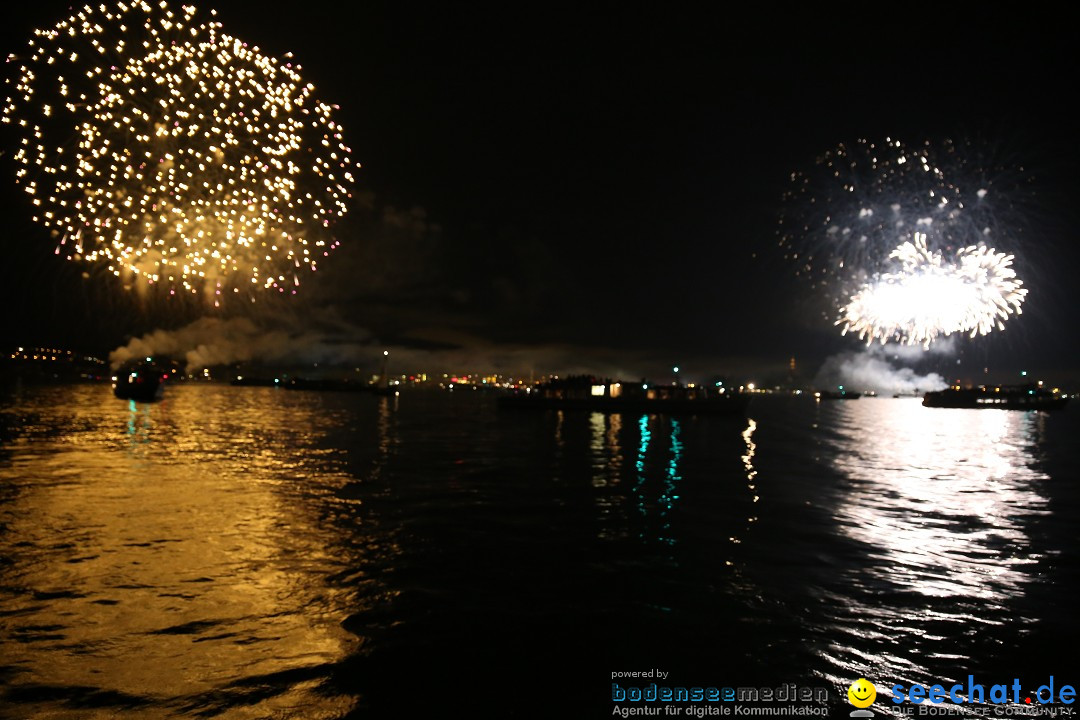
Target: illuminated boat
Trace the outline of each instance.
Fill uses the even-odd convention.
[[[369,393],[381,396],[394,396],[398,394],[396,387],[351,381],[347,379],[342,380],[334,379],[308,379],[297,377],[293,377],[280,385],[286,389],[293,390],[319,391],[358,392]]]
[[[1056,388],[1052,390],[1044,388],[1041,384],[1012,386],[1000,385],[968,388],[953,387],[945,390],[925,393],[922,404],[927,407],[1023,410],[1056,410],[1065,408],[1069,398],[1059,392]]]
[[[850,391],[841,389],[836,391],[820,391],[815,393],[815,398],[819,400],[854,400],[859,399],[863,393]]]
[[[724,389],[675,385],[651,385],[645,382],[633,382],[615,381],[587,376],[577,376],[544,383],[529,389],[500,397],[498,401],[500,408],[543,410],[575,410],[606,413],[656,413],[686,415],[743,415],[750,400],[751,394],[725,391]]]
[[[168,375],[155,366],[148,364],[123,368],[117,373],[113,387],[115,396],[120,399],[133,400],[139,402],[153,402],[163,399],[164,385]]]

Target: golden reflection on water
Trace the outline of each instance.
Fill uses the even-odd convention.
[[[746,478],[747,490],[751,498],[752,503],[757,503],[761,500],[757,489],[758,473],[754,465],[754,460],[757,450],[757,446],[753,438],[754,434],[757,429],[757,422],[751,418],[747,422],[747,426],[740,434],[745,447],[745,451],[741,458]],[[752,512],[747,516],[744,533],[749,533],[751,527],[759,518]],[[737,545],[742,543],[742,538],[733,534],[729,539],[731,543]],[[734,561],[728,560],[726,565],[732,565]]]
[[[340,660],[356,649],[357,639],[340,627],[342,598],[322,580],[340,565],[331,528],[322,524],[323,505],[309,480],[317,474],[320,493],[345,485],[349,478],[335,471],[320,438],[344,418],[325,411],[317,395],[266,389],[225,390],[208,387],[173,387],[166,402],[151,406],[123,403],[107,395],[107,389],[95,386],[53,390],[70,398],[44,397],[32,407],[32,425],[5,448],[8,458],[0,466],[0,481],[15,493],[0,509],[0,555],[11,560],[0,571],[4,634],[2,663],[13,671],[12,688],[80,687],[168,707],[200,707],[213,692],[282,672],[318,668]],[[333,716],[351,707],[354,699],[316,692],[317,681],[299,681],[245,704],[252,717],[266,717],[285,707],[307,707],[306,717]],[[379,447],[389,453],[389,408],[380,408]]]
[[[594,488],[600,489],[595,500],[598,513],[598,536],[602,539],[611,539],[624,535],[616,529],[625,519],[624,507],[621,497],[614,492],[607,492],[602,489],[617,490],[622,480],[622,449],[619,438],[622,427],[622,416],[618,414],[591,413],[589,417],[591,468],[591,483]]]
[[[596,488],[618,483],[617,469],[612,467],[611,440],[606,431],[607,416],[603,413],[595,412],[589,415],[590,435],[590,444],[592,472],[592,485]]]
[[[388,462],[391,456],[395,454],[400,443],[398,432],[397,412],[400,398],[397,394],[392,397],[384,396],[379,397],[377,415],[377,445],[378,451],[369,480],[374,481],[382,479]]]

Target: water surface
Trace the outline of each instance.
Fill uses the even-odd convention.
[[[1077,589],[1077,409],[1055,414],[929,409],[908,398],[817,403],[804,398],[755,398],[746,418],[501,411],[485,392],[404,393],[398,398],[206,385],[171,386],[165,402],[146,406],[113,399],[105,386],[19,387],[0,399],[0,679],[4,714],[11,717],[385,717],[462,708],[480,717],[608,717],[612,671],[663,668],[680,684],[776,686],[785,681],[840,690],[862,675],[885,685],[961,681],[971,672],[990,681],[1076,677],[1077,664],[1056,651],[1077,638],[1071,600]]]

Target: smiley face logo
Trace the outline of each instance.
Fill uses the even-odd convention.
[[[873,704],[876,697],[876,690],[875,686],[864,678],[860,678],[851,685],[848,690],[849,703],[858,708],[865,708]]]

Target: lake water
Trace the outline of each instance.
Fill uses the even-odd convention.
[[[1053,413],[926,409],[917,400],[884,398],[818,403],[806,397],[758,397],[741,418],[505,411],[485,392],[404,392],[397,398],[200,384],[169,387],[166,400],[151,406],[118,401],[105,386],[19,387],[0,398],[0,717],[294,718],[471,716],[601,718],[612,716],[612,673],[661,669],[671,686],[827,687],[834,716],[847,715],[847,685],[862,676],[878,684],[877,713],[891,713],[889,686],[1022,681],[1028,695],[1053,674],[1057,683],[1077,683],[1075,598],[1080,585],[1079,408]],[[620,687],[654,680],[617,679]]]

